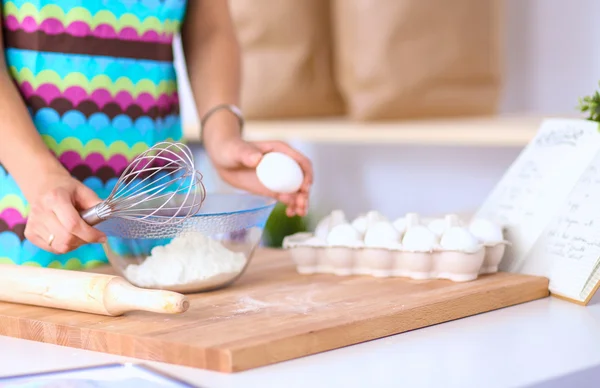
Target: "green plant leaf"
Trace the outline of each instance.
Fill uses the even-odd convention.
[[[586,120],[596,121],[600,121],[600,91],[596,90],[591,96],[586,96],[578,98],[578,108],[580,112],[588,114]]]
[[[281,248],[284,237],[295,233],[307,231],[307,223],[306,219],[298,216],[288,217],[285,212],[285,205],[278,203],[273,210],[265,226],[263,242],[265,246],[276,248]]]

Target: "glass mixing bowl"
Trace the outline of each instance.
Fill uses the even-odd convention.
[[[100,223],[97,228],[107,234],[108,240],[103,246],[110,263],[119,274],[138,287],[168,290],[185,293],[193,293],[212,290],[229,286],[242,276],[249,264],[254,253],[262,238],[264,227],[276,203],[275,199],[247,194],[208,194],[200,212],[184,221],[174,225],[154,225],[138,221],[115,218]]]

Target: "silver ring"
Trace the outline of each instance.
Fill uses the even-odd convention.
[[[54,240],[55,239],[55,235],[54,234],[50,234],[50,235],[48,239],[48,245],[51,247]]]

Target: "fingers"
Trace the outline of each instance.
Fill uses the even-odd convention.
[[[256,146],[241,139],[232,139],[220,145],[218,150],[213,150],[210,154],[210,159],[221,167],[230,168],[240,168],[238,167],[255,168],[262,157],[262,153]]]
[[[104,242],[105,234],[90,226],[82,220],[76,208],[76,203],[88,205],[97,202],[97,197],[74,186],[68,188],[59,187],[50,191],[31,205],[31,210],[25,232],[26,238],[42,249],[58,254],[63,254],[87,243]],[[48,240],[52,237],[52,241]]]
[[[44,225],[48,228],[45,234],[39,237],[44,238],[52,251],[59,254],[64,254],[84,244],[85,242],[68,231],[53,212],[49,212],[46,216]],[[50,235],[55,236],[51,244],[49,244],[49,240]]]
[[[37,246],[47,251],[57,254],[64,254],[74,249],[83,244],[83,241],[67,232],[51,210],[47,209],[32,209],[32,211],[27,224],[25,232],[25,237]]]
[[[238,151],[239,158],[241,162],[245,167],[252,168],[256,168],[262,158],[263,154],[260,149],[259,149],[250,143],[242,142],[242,146],[241,144]]]
[[[286,213],[288,217],[292,217],[296,215],[301,216],[301,217],[306,215],[308,210],[308,193],[301,192],[293,194],[279,195],[276,197],[278,201],[286,205]]]
[[[284,194],[272,192],[264,187],[258,180],[257,176],[253,170],[248,169],[241,171],[228,171],[226,170],[221,172],[221,178],[229,184],[240,189],[251,192],[255,194],[267,196],[275,199],[285,205],[287,209],[286,214],[290,217],[297,215],[302,216],[306,215],[308,204],[308,193],[300,193]]]
[[[308,197],[308,193],[300,193],[296,198],[294,212],[299,215],[304,217],[307,213],[308,209],[308,204],[309,200]]]
[[[74,204],[78,206],[80,210],[85,210],[95,206],[102,201],[93,190],[83,184],[81,184],[76,187],[75,193]]]
[[[291,217],[295,215],[302,216],[306,216],[308,209],[308,193],[299,193],[296,197],[294,202],[289,207],[290,213],[287,214]]]
[[[263,154],[260,149],[253,144],[237,138],[237,140],[230,142],[223,151],[225,154],[229,154],[228,159],[232,161],[229,165],[237,166],[241,165],[245,167],[253,169],[257,167],[261,159]]]
[[[47,229],[43,227],[43,222],[38,222],[39,217],[43,218],[39,212],[34,209],[32,205],[31,210],[24,232],[24,236],[32,243],[42,249],[47,251],[54,252],[53,251],[49,243],[49,240],[52,234]]]
[[[288,217],[292,217],[297,214],[296,209],[296,200],[297,194],[279,194],[275,197],[278,201],[286,206],[286,214]]]
[[[271,197],[286,205],[286,214],[291,217],[295,215],[303,216],[307,214],[310,189],[313,182],[313,171],[312,164],[308,158],[282,141],[270,141],[248,142],[241,139],[236,139],[220,145],[219,150],[213,150],[211,157],[221,177],[228,183],[234,186],[257,194]],[[302,170],[304,176],[302,184],[297,193],[290,194],[283,194],[270,191],[259,182],[254,171],[264,154],[269,152],[280,152],[289,156],[297,162]]]
[[[104,235],[103,233],[87,224],[81,217],[68,197],[64,197],[54,205],[54,210],[55,218],[66,232],[80,240],[81,242],[90,243],[102,242]]]
[[[62,224],[66,227],[68,231],[75,235],[87,243],[104,242],[106,237],[104,233],[86,223],[82,218],[72,203],[80,209],[85,210],[90,208],[101,202],[101,199],[97,196],[95,192],[83,184],[79,184],[75,191],[73,201],[65,201],[60,203],[64,204],[60,208],[56,208],[55,212]]]

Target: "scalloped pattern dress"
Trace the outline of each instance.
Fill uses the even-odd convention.
[[[186,0],[67,0],[3,1],[2,25],[6,60],[11,74],[37,128],[45,143],[72,175],[92,189],[102,198],[106,198],[124,169],[135,156],[160,141],[180,141],[182,136],[176,74],[173,62],[172,42],[185,16]],[[74,269],[98,265],[108,261],[100,244],[85,245],[65,255],[56,255],[36,247],[25,238],[24,231],[29,211],[29,205],[10,174],[0,164],[0,263]]]

